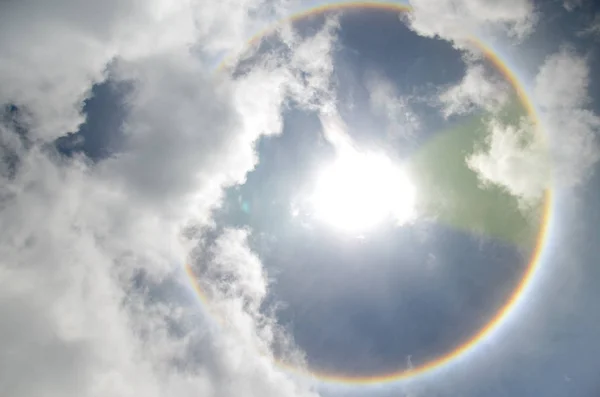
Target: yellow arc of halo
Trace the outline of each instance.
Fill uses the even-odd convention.
[[[534,250],[523,276],[511,295],[501,308],[487,324],[473,335],[470,339],[453,350],[418,367],[374,376],[359,376],[347,377],[336,374],[318,373],[307,371],[309,375],[322,381],[358,385],[375,384],[402,380],[417,376],[441,367],[470,351],[500,326],[523,298],[528,287],[539,269],[544,246],[549,234],[553,204],[553,197],[551,189],[546,189],[544,194],[541,224]],[[273,26],[252,37],[249,41],[248,45],[255,45],[265,36],[271,34],[283,23],[293,22],[330,11],[342,11],[350,9],[372,9],[402,13],[411,12],[411,7],[407,5],[381,2],[342,2],[319,6],[297,13],[278,22]],[[541,123],[532,102],[515,74],[494,51],[477,38],[471,37],[470,42],[478,48],[483,54],[503,75],[510,83],[517,94],[529,117],[535,126],[537,133],[541,133]],[[190,264],[185,264],[185,272],[194,291],[205,306],[210,307],[209,299],[204,293]],[[306,370],[294,367],[284,362],[278,361],[278,365],[295,372]],[[229,60],[224,60],[218,69],[224,68]]]

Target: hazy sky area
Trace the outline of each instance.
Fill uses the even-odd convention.
[[[57,1],[25,0],[0,3],[0,347],[0,396],[28,397],[173,396],[350,397],[600,396],[600,292],[596,286],[600,280],[600,3],[590,0],[420,0],[353,3],[312,0],[161,0]]]

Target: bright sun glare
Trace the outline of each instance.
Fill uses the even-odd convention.
[[[316,218],[343,232],[352,233],[362,233],[372,229],[384,222],[391,219],[400,225],[414,217],[415,197],[415,189],[404,170],[395,164],[386,156],[374,153],[364,153],[349,150],[342,153],[329,165],[322,170],[317,177],[315,189],[310,198],[314,213]]]

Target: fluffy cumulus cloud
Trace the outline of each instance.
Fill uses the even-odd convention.
[[[76,131],[83,119],[80,113],[82,99],[89,93],[91,84],[103,80],[106,66],[114,56],[136,57],[160,48],[189,44],[193,30],[194,22],[187,7],[162,0],[153,0],[146,2],[132,0],[97,3],[65,0],[51,4],[43,1],[27,0],[16,2],[3,2],[0,20],[1,29],[0,50],[4,55],[0,61],[0,73],[3,77],[0,101],[26,107],[31,116],[30,133],[45,139],[56,137],[68,131]]]
[[[101,4],[88,1],[62,0],[53,3],[37,0],[16,1],[3,2],[0,18],[0,50],[4,55],[0,61],[0,74],[4,76],[0,94],[0,102],[26,106],[31,116],[30,132],[48,140],[61,135],[68,131],[76,131],[83,118],[80,111],[82,100],[88,95],[92,84],[106,79],[106,65],[115,58],[133,60],[178,47],[197,46],[208,60],[229,51],[241,48],[245,39],[284,9],[285,2],[265,2],[261,0],[233,0],[216,3],[210,7],[200,2],[190,1],[175,2],[163,0],[142,1],[138,0],[110,0]]]
[[[513,36],[522,37],[531,31],[536,22],[536,15],[532,0],[512,0],[504,1],[482,0],[445,0],[441,1],[435,0],[410,0],[410,4],[413,9],[408,18],[411,27],[420,34],[431,37],[435,36],[455,41],[460,46],[467,44],[467,39],[475,33],[486,31],[504,31]]]
[[[495,121],[489,125],[488,148],[476,152],[466,160],[484,182],[492,183],[502,186],[515,195],[527,201],[536,200],[551,184],[563,188],[571,188],[585,181],[592,167],[599,159],[598,135],[600,131],[600,117],[587,107],[590,105],[588,94],[589,78],[589,68],[585,58],[568,49],[563,49],[548,57],[540,69],[535,81],[534,97],[539,107],[541,123],[536,130],[528,123],[523,123],[519,126],[507,126]]]
[[[205,66],[217,50],[232,48],[245,27],[257,25],[256,2],[239,2],[235,12],[217,6],[208,10],[205,3],[131,0],[105,3],[63,1],[51,4],[34,1],[3,2],[0,8],[0,80],[0,102],[3,107],[0,128],[0,220],[4,228],[0,241],[0,341],[4,353],[0,359],[0,394],[14,396],[226,396],[249,395],[274,396],[311,396],[314,392],[274,364],[273,351],[302,359],[266,314],[258,312],[268,285],[260,262],[247,246],[247,231],[227,230],[211,241],[204,233],[212,227],[210,210],[219,205],[224,187],[241,182],[257,161],[253,145],[260,136],[281,132],[281,108],[289,98],[312,110],[331,102],[328,82],[332,64],[328,58],[335,36],[335,20],[312,37],[289,40],[289,56],[266,60],[236,79],[212,76]],[[84,156],[66,157],[53,149],[52,140],[76,129],[85,120],[81,107],[93,84],[108,78],[129,83],[123,149],[106,160],[91,164]],[[238,279],[237,290],[214,289],[215,308],[233,325],[216,332],[193,316],[194,309],[175,299],[159,299],[182,275],[182,263],[191,258],[194,266],[208,266],[216,284],[217,275]],[[269,9],[279,9],[270,2]]]

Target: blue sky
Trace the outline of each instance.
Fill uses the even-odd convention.
[[[516,1],[494,4],[481,0],[410,1],[414,12],[401,18],[396,11],[360,8],[323,14],[284,24],[254,48],[245,43],[253,34],[309,4],[254,0],[231,0],[223,3],[110,1],[103,5],[65,1],[52,6],[33,1],[0,5],[0,38],[0,53],[0,101],[4,109],[0,123],[0,221],[0,292],[0,341],[6,354],[0,360],[0,393],[19,397],[129,395],[328,397],[333,396],[597,396],[599,359],[598,270],[600,86],[600,10],[594,1]],[[515,291],[535,249],[545,189],[553,191],[550,226],[537,272],[507,316],[471,349],[446,364],[409,379],[363,385],[320,379],[322,372],[345,377],[369,377],[419,367],[458,348],[489,323]],[[474,34],[494,48],[521,82],[539,117],[538,129],[533,128],[507,77],[466,40]],[[359,164],[345,183],[343,172],[331,181],[337,202],[328,211],[343,209],[341,218],[319,212],[319,177],[347,157]],[[383,219],[354,231],[344,224],[381,205]],[[362,155],[372,155],[392,168],[369,169]],[[234,54],[229,68],[215,71],[214,62],[225,54]],[[380,198],[396,194],[393,186],[401,186],[393,208]],[[303,376],[278,364],[288,360]],[[408,185],[401,185],[398,175],[407,175]]]

